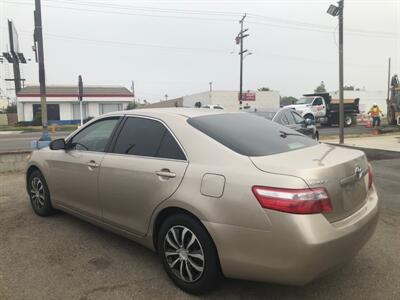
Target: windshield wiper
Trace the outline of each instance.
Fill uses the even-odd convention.
[[[303,136],[302,134],[296,133],[290,133],[283,131],[279,131],[280,133],[280,137],[285,138],[288,136]]]

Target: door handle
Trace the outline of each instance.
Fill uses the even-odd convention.
[[[176,176],[176,174],[167,169],[163,169],[159,171],[156,171],[155,173],[156,175],[161,177],[168,178],[175,178]]]
[[[99,167],[99,164],[97,163],[93,160],[91,160],[91,161],[87,163],[87,166],[90,168],[95,168]]]

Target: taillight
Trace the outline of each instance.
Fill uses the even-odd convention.
[[[253,186],[252,191],[262,207],[265,208],[295,214],[309,214],[328,213],[333,210],[332,205],[327,192],[325,188],[301,189],[291,189],[275,188],[259,186]]]
[[[373,177],[372,168],[370,164],[368,167],[368,188],[369,190],[372,186],[373,182]]]

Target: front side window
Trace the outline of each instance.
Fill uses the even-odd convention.
[[[323,104],[322,101],[322,99],[320,98],[316,98],[313,103],[313,106],[319,106]]]
[[[117,123],[118,123],[119,117],[109,118],[98,121],[90,125],[79,132],[70,140],[69,145],[70,149],[85,151],[89,151],[104,152],[107,145],[114,129]]]
[[[185,160],[185,155],[168,129],[161,123],[155,120],[135,117],[129,117],[124,124],[115,144],[113,152],[120,154],[136,155],[140,156],[153,157],[172,159]]]

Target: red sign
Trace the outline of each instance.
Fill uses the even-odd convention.
[[[242,101],[255,101],[256,99],[256,93],[254,92],[245,92],[243,93],[242,94]],[[240,99],[240,94],[239,96],[239,101]]]

